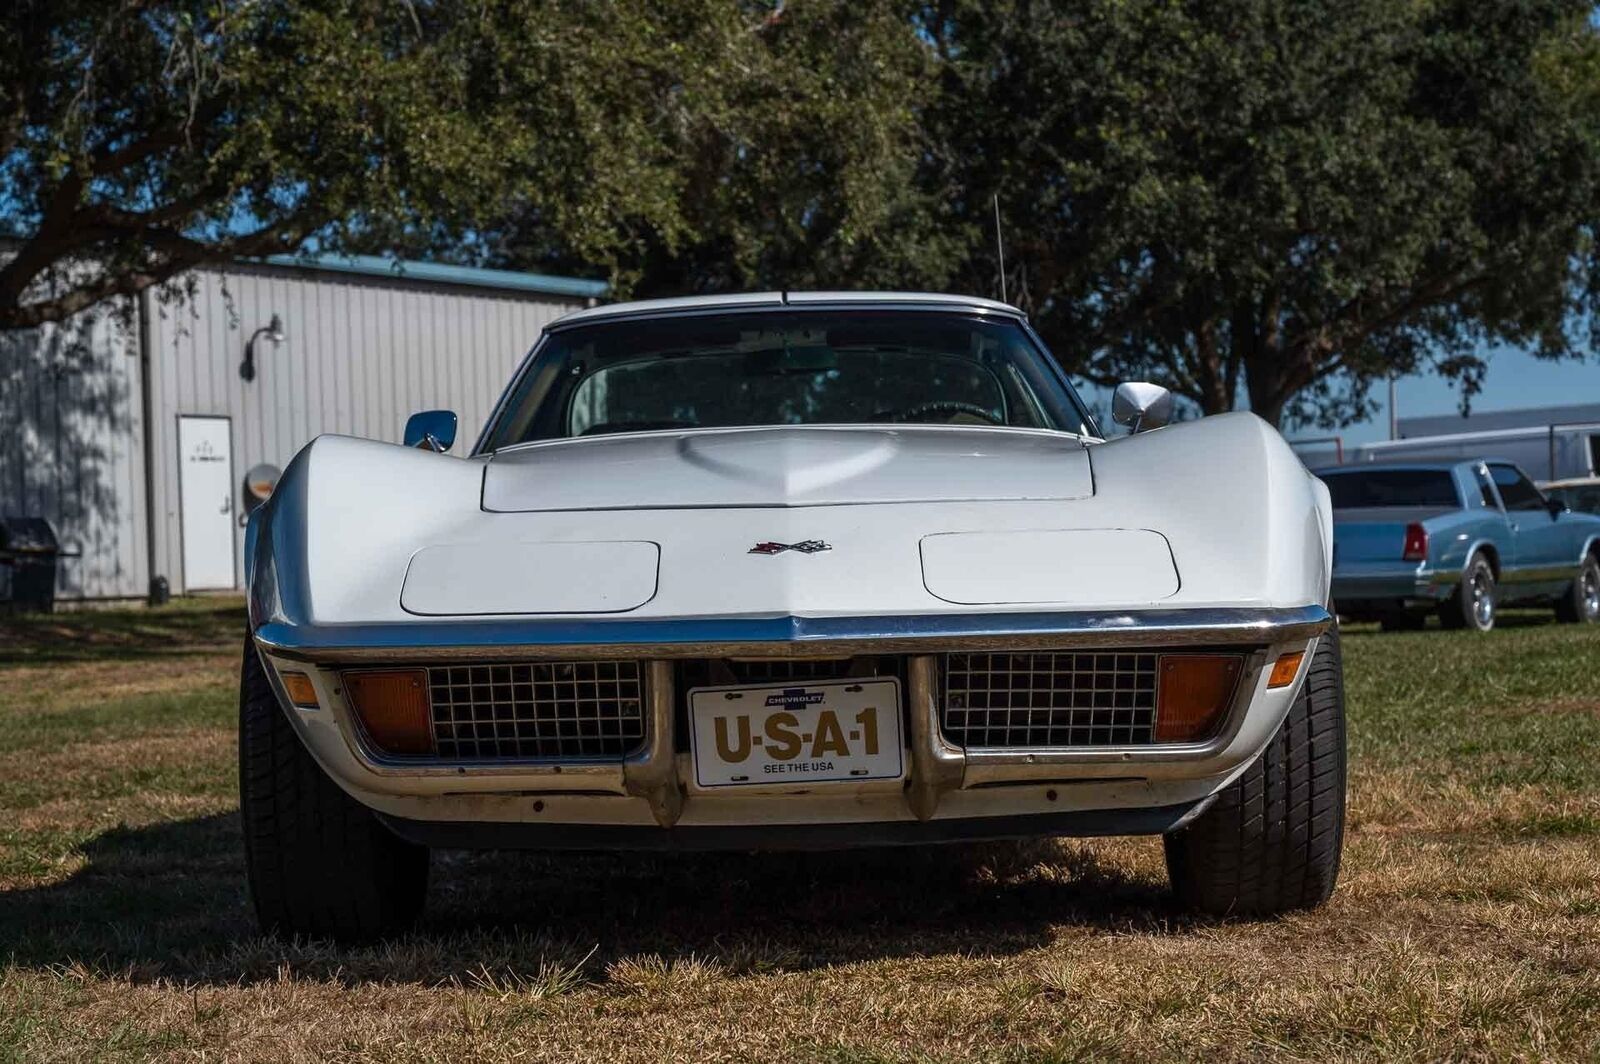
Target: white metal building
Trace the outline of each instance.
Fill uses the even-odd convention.
[[[548,322],[605,294],[601,282],[367,258],[303,260],[286,258],[196,271],[184,299],[165,300],[150,291],[128,303],[87,313],[67,325],[0,335],[0,515],[43,516],[55,527],[64,547],[82,554],[60,562],[58,596],[87,599],[145,597],[154,578],[165,577],[173,594],[240,587],[246,472],[261,462],[282,468],[303,444],[320,433],[341,433],[398,441],[409,413],[432,408],[454,409],[462,418],[458,447],[470,446],[511,371]],[[255,377],[240,372],[250,347]]]

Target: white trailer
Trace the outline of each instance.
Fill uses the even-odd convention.
[[[1358,445],[1347,453],[1345,460],[1359,462],[1452,459],[1499,458],[1514,462],[1536,479],[1547,481],[1560,479],[1593,477],[1600,473],[1600,421],[1587,421],[1404,438]]]

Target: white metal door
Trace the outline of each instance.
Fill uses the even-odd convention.
[[[224,417],[179,415],[178,436],[180,471],[180,509],[184,587],[185,591],[234,588],[234,504],[230,420]]]

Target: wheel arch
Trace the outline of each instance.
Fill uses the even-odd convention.
[[[1499,550],[1493,542],[1487,539],[1482,539],[1471,544],[1466,552],[1466,560],[1463,566],[1463,573],[1474,557],[1481,553],[1485,556],[1488,561],[1496,581],[1500,580],[1502,571]]]

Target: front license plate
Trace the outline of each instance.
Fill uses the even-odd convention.
[[[903,775],[899,680],[881,679],[744,687],[697,688],[690,691],[691,742],[698,785],[714,787],[890,779]]]

